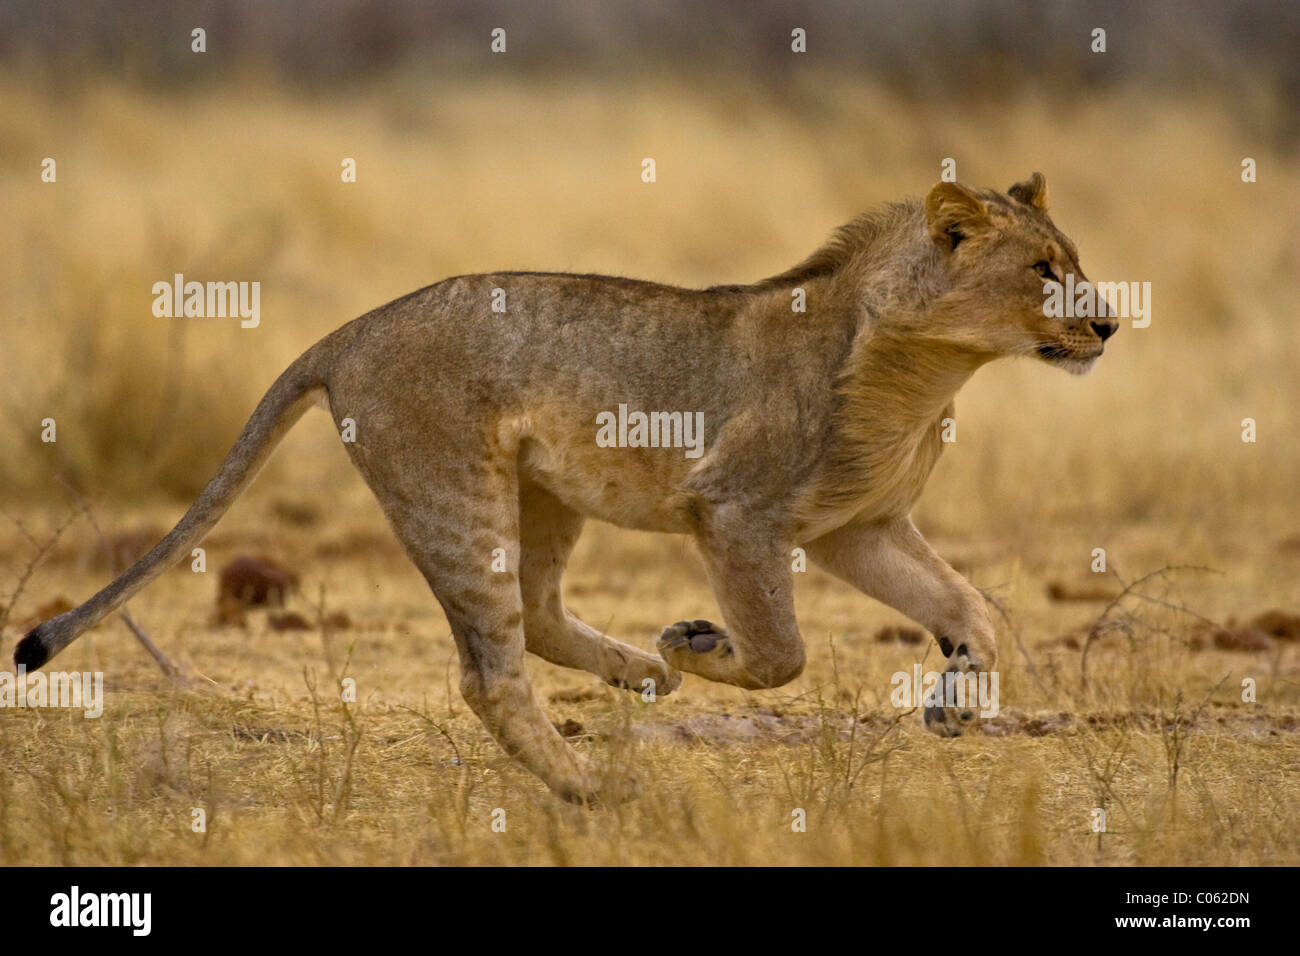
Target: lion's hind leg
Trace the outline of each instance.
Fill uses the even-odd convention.
[[[526,650],[558,665],[587,671],[615,686],[662,696],[679,687],[682,677],[660,657],[611,638],[581,621],[563,606],[560,579],[581,530],[584,518],[545,490],[525,480],[520,495],[520,574]]]
[[[623,800],[638,793],[636,781],[626,776],[600,775],[559,734],[538,703],[526,668],[524,613],[518,572],[519,542],[518,482],[514,459],[500,447],[485,447],[453,458],[428,456],[433,472],[414,477],[398,473],[365,474],[399,538],[442,605],[452,630],[461,663],[460,689],[467,703],[503,749],[565,799],[576,802]],[[384,462],[384,443],[373,437],[366,463]]]

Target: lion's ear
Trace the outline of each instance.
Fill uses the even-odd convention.
[[[941,182],[933,187],[926,198],[925,209],[930,234],[936,243],[946,251],[953,251],[961,241],[989,223],[987,205],[968,188],[957,183]]]
[[[1047,186],[1045,178],[1040,172],[1034,172],[1029,180],[1015,184],[1008,190],[1008,194],[1013,198],[1023,203],[1045,210],[1047,206]]]

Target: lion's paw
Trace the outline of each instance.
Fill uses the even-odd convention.
[[[933,693],[943,703],[927,703],[923,708],[923,721],[926,729],[942,737],[957,737],[973,727],[976,715],[976,702],[966,698],[963,706],[951,706],[946,703],[947,690],[953,674],[978,673],[984,670],[983,664],[969,656],[967,646],[963,644],[954,650],[949,658],[949,665],[943,673],[941,682],[935,687]]]
[[[664,630],[657,642],[659,653],[673,667],[679,670],[695,671],[697,666],[691,666],[702,657],[730,657],[734,652],[730,637],[724,629],[706,620],[680,621]]]

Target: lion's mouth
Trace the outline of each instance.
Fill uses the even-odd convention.
[[[1080,354],[1060,344],[1054,343],[1044,343],[1036,347],[1037,354],[1046,361],[1063,368],[1073,374],[1080,375],[1089,372],[1103,352],[1102,348],[1091,354]]]
[[[1037,351],[1040,357],[1050,361],[1073,358],[1075,357],[1072,351],[1059,344],[1049,343],[1045,343],[1037,346]]]

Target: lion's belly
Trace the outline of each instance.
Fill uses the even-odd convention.
[[[602,448],[589,441],[549,442],[542,438],[534,438],[521,445],[519,463],[522,478],[532,481],[578,512],[628,529],[681,533],[688,530],[676,488],[692,462],[682,459],[682,450],[666,448],[648,449]]]

